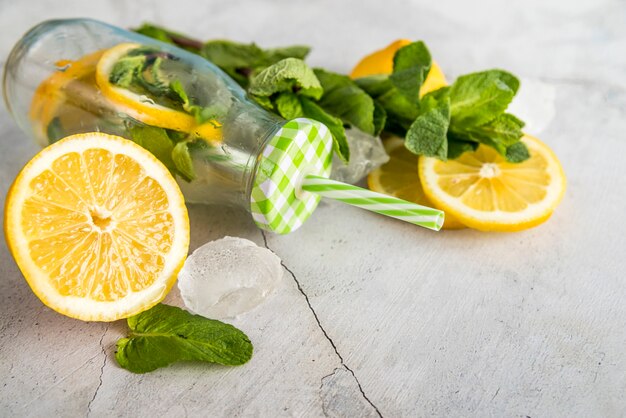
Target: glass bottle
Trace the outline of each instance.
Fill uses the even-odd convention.
[[[32,28],[15,45],[6,63],[3,82],[5,104],[22,130],[44,147],[68,135],[96,131],[121,136],[140,144],[160,159],[174,174],[188,202],[234,205],[248,209],[259,227],[279,233],[286,233],[297,229],[315,209],[320,197],[299,191],[298,180],[303,173],[329,176],[332,151],[332,139],[326,127],[318,122],[304,118],[286,121],[268,112],[246,96],[245,91],[216,66],[201,57],[174,46],[94,20],[86,19],[48,20]]]

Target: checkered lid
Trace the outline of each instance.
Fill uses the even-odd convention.
[[[314,193],[304,192],[299,188],[302,177],[309,174],[327,177],[330,175],[332,158],[332,137],[327,127],[321,123],[307,118],[299,118],[287,122],[269,141],[261,153],[255,176],[250,199],[253,219],[260,228],[281,234],[287,234],[299,228],[313,212],[319,203],[320,197]]]

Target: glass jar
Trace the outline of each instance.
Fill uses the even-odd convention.
[[[246,96],[245,91],[216,66],[201,57],[171,45],[88,18],[47,21],[35,26],[18,41],[7,60],[3,79],[5,103],[19,126],[42,146],[46,146],[68,135],[96,131],[121,136],[140,144],[163,162],[175,176],[188,202],[235,205],[249,210],[260,227],[282,233],[293,231],[313,212],[319,200],[318,196],[299,193],[297,179],[302,172],[328,176],[330,169],[332,139],[326,127],[318,122],[302,118],[288,122],[268,112]]]

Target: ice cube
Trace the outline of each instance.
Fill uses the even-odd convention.
[[[387,162],[389,158],[384,149],[381,139],[365,133],[357,129],[354,128],[345,130],[350,150],[350,161],[347,165],[335,155],[333,159],[331,178],[340,181],[347,183],[357,183],[374,169]]]
[[[187,259],[178,276],[178,286],[185,305],[191,312],[210,318],[218,319],[234,317],[252,309],[264,301],[276,286],[282,277],[283,271],[280,258],[268,249],[259,247],[251,241],[235,237],[226,237],[205,244],[195,250]]]

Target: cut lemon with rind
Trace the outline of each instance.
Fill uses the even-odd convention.
[[[44,149],[31,160],[18,175],[8,194],[5,212],[5,234],[9,248],[32,290],[50,308],[67,316],[88,321],[111,321],[130,316],[147,309],[161,301],[174,283],[187,254],[189,243],[189,222],[183,196],[167,168],[146,150],[128,140],[100,133],[72,135]]]
[[[384,141],[385,149],[390,158],[389,161],[371,172],[368,176],[368,186],[371,190],[396,197],[425,206],[432,207],[437,207],[426,196],[420,183],[419,177],[417,169],[418,157],[406,149],[403,140],[397,137],[391,137]],[[443,229],[449,230],[467,228],[459,220],[447,213],[446,214]]]
[[[196,126],[195,118],[188,114],[156,103],[146,96],[115,85],[110,82],[110,75],[116,63],[130,51],[142,46],[134,43],[124,43],[114,46],[105,52],[97,65],[96,78],[97,85],[105,96],[121,108],[121,110],[133,118],[148,125],[185,132],[191,132]]]
[[[383,49],[374,52],[364,57],[352,70],[350,77],[354,79],[367,76],[391,74],[393,70],[393,59],[396,52],[401,48],[413,42],[407,39],[400,39],[393,42]],[[429,72],[420,89],[420,97],[430,92],[446,86],[447,84],[444,74],[436,62],[433,61]]]
[[[438,207],[458,218],[463,224],[476,229],[487,231],[516,231],[526,229],[540,224],[548,219],[562,199],[566,186],[566,179],[562,168],[555,154],[541,141],[529,135],[525,135],[522,140],[529,149],[530,159],[520,163],[509,163],[492,148],[481,145],[476,151],[464,153],[457,159],[444,162],[437,159],[423,156],[419,158],[419,174],[426,196]]]

